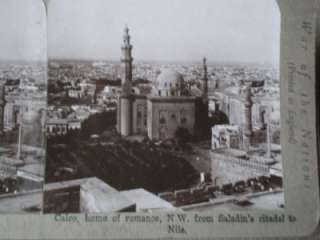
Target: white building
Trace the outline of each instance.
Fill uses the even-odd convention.
[[[240,130],[239,126],[233,125],[215,125],[212,129],[212,148],[213,150],[217,149],[226,148],[232,148],[239,149],[241,146]]]

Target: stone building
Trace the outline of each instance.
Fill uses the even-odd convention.
[[[214,94],[214,104],[216,104],[216,108],[225,113],[229,120],[229,124],[239,126],[242,132],[243,149],[248,151],[248,147],[252,144],[266,142],[267,140],[267,134],[270,134],[271,141],[276,144],[280,144],[280,101],[279,96],[271,96],[265,95],[259,96],[253,93],[258,90],[250,84],[243,87],[231,87],[226,89],[222,92],[216,91]]]
[[[3,135],[5,132],[17,129],[21,124],[23,129],[22,138],[22,143],[26,145],[37,147],[43,146],[44,142],[44,135],[45,127],[44,129],[45,121],[46,97],[42,93],[38,93],[34,92],[31,95],[26,92],[14,91],[7,92],[5,86],[6,85],[0,85],[0,135]]]
[[[260,157],[253,155],[249,155],[244,151],[237,149],[227,148],[222,149],[217,149],[210,152],[211,156],[211,176],[213,181],[215,185],[220,185],[232,183],[235,183],[239,181],[245,181],[250,178],[255,178],[261,176],[269,176],[271,167],[270,162],[271,160],[266,158]]]
[[[46,132],[47,136],[60,136],[65,135],[70,131],[80,130],[81,128],[81,121],[77,119],[67,119],[55,118],[51,118],[46,121]]]
[[[229,123],[232,124],[242,126],[245,122],[245,113],[244,109],[246,100],[245,87],[240,87],[230,87],[223,90],[225,91],[216,91],[214,94],[215,103],[217,108],[225,113],[229,118]],[[267,110],[271,110],[273,112],[280,112],[280,108],[279,103],[280,103],[280,99],[278,95],[274,96],[270,96],[266,95],[262,96],[258,96],[254,94],[251,94],[252,108],[251,107],[252,115],[252,128],[262,128],[266,126],[266,118]],[[254,87],[250,87],[252,92],[255,90]]]
[[[44,213],[100,213],[129,212],[148,212],[171,211],[175,211],[176,209],[172,204],[160,198],[152,193],[140,188],[122,191],[119,191],[106,183],[95,177],[60,182],[56,182],[47,184],[44,185],[43,210]]]
[[[279,104],[276,99],[264,99],[254,98],[252,92],[252,85],[250,84],[234,92],[219,93],[221,108],[229,117],[230,125],[217,125],[212,128],[212,149],[211,153],[212,167],[212,178],[215,184],[222,184],[231,183],[261,176],[275,176],[271,172],[271,167],[281,164],[281,148],[279,144],[280,132],[280,117]]]
[[[212,148],[213,150],[223,148],[229,148],[240,149],[241,147],[241,134],[239,126],[229,125],[215,125],[212,129],[212,142],[211,140]]]
[[[203,85],[203,95],[199,97],[192,96],[184,81],[183,77],[180,73],[167,69],[162,71],[155,82],[155,83],[150,95],[143,95],[134,91],[132,87],[132,46],[130,42],[129,29],[125,28],[124,43],[122,47],[122,91],[118,101],[117,114],[117,129],[120,134],[124,136],[139,135],[143,135],[147,136],[151,139],[158,139],[163,140],[175,137],[175,133],[178,128],[184,128],[188,130],[191,135],[194,135],[196,129],[207,128],[204,123],[208,124],[208,102],[207,97],[208,85],[207,68],[205,58],[203,65],[204,70]]]

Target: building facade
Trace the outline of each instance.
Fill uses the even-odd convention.
[[[196,123],[200,123],[199,119],[208,123],[208,102],[207,97],[208,83],[206,63],[204,59],[204,75],[203,94],[199,97],[192,96],[184,81],[183,76],[178,72],[168,69],[161,72],[155,82],[151,93],[147,95],[143,95],[135,92],[132,87],[132,46],[130,42],[129,30],[126,26],[124,37],[124,42],[122,48],[122,57],[121,61],[122,67],[122,90],[118,101],[117,112],[117,130],[122,136],[141,135],[147,136],[151,139],[162,140],[174,138],[178,128],[182,128],[187,129],[192,136],[197,128]],[[203,105],[201,113],[196,114],[200,102]]]

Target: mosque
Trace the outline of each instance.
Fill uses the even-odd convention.
[[[187,86],[182,75],[172,70],[163,70],[159,75],[150,94],[146,95],[137,94],[133,91],[132,84],[132,47],[130,40],[129,30],[126,26],[124,33],[122,50],[121,69],[122,89],[117,108],[117,131],[123,136],[129,136],[138,135],[147,136],[151,139],[156,140],[162,140],[174,138],[177,129],[182,128],[187,129],[191,135],[200,135],[205,132],[210,132],[208,121],[208,77],[207,70],[206,61],[205,57],[203,61],[202,96],[195,96],[191,93],[191,89]]]

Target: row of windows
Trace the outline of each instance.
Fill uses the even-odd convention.
[[[173,90],[167,91],[169,90],[164,91],[162,90],[158,90],[158,95],[161,96],[178,96],[182,95],[180,93],[180,91]]]
[[[178,89],[180,85],[179,84],[179,83],[176,83],[175,85]],[[168,86],[167,82],[165,82],[164,85],[166,88]],[[169,86],[170,87],[174,86],[173,85],[170,81]]]
[[[165,117],[161,117],[159,122],[161,123],[159,124],[166,124],[167,121]],[[182,124],[186,124],[187,123],[187,119],[186,117],[182,117],[180,120],[181,125]],[[171,115],[171,119],[176,120],[176,116],[177,115],[173,114]]]

